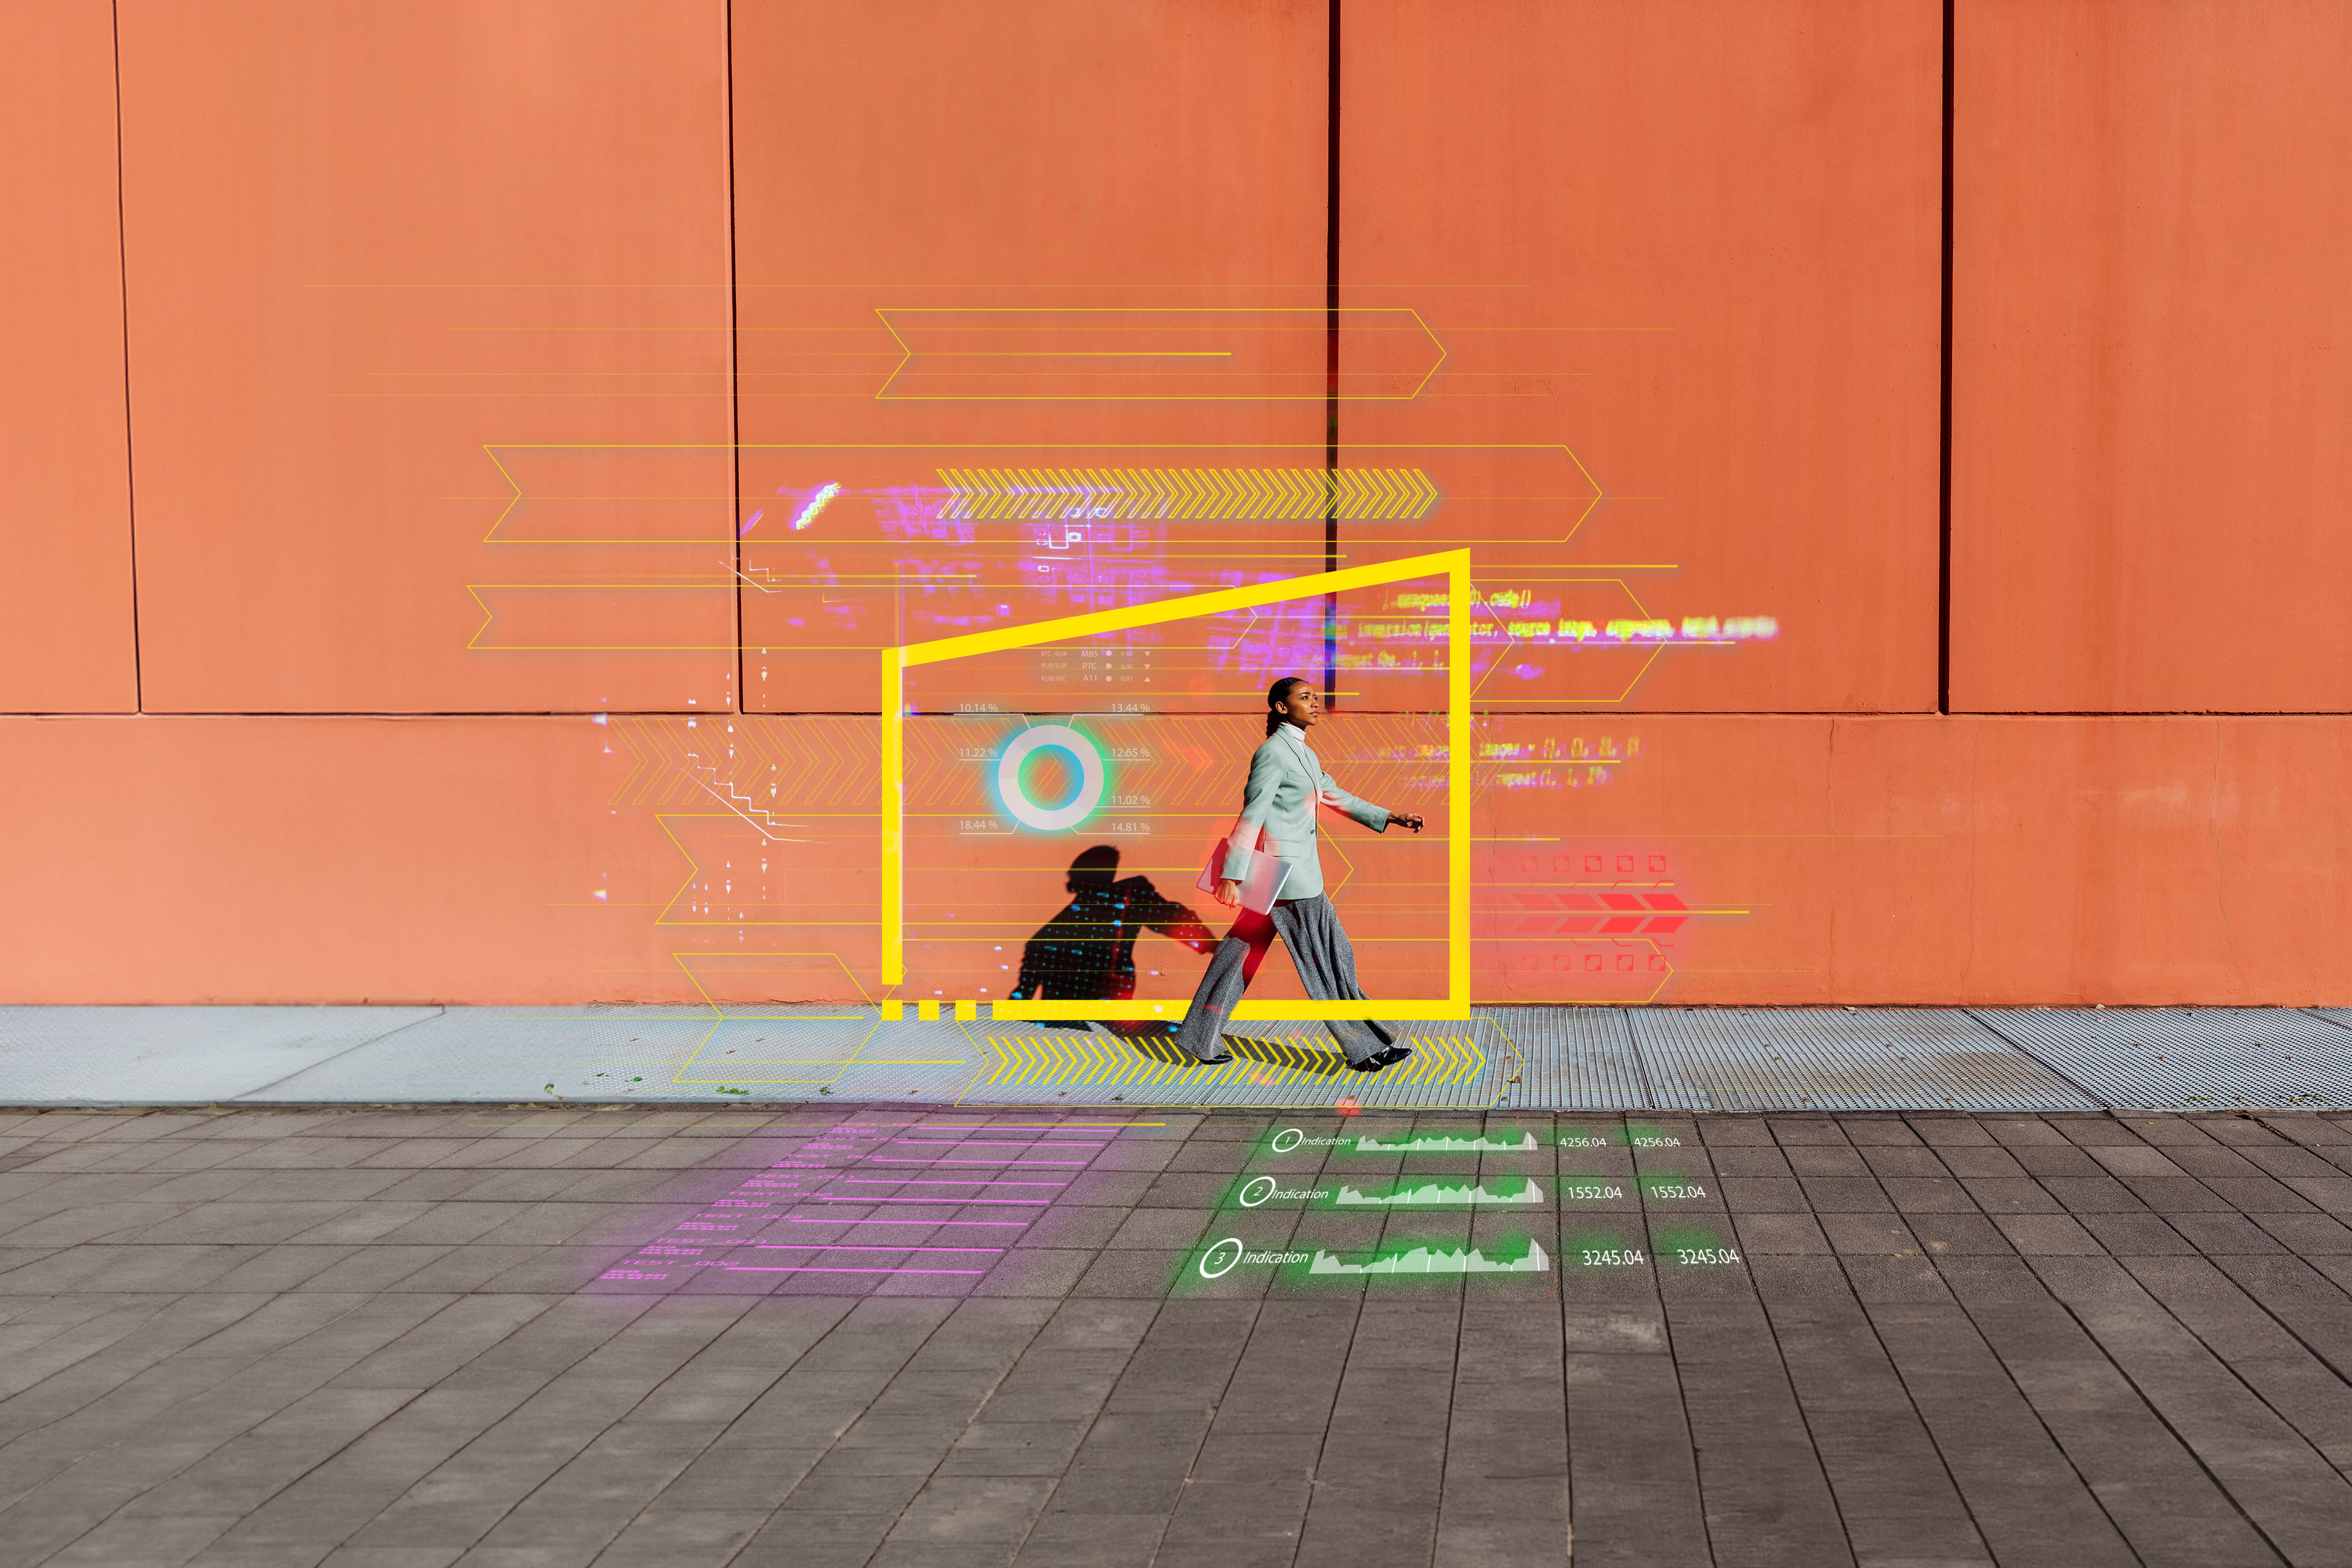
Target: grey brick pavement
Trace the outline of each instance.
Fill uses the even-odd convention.
[[[1740,1564],[2352,1564],[2352,1125],[2334,1115],[1324,1116],[848,1107],[795,1110],[446,1110],[0,1114],[0,1563],[415,1568],[453,1564],[1034,1565]],[[1412,1248],[1516,1268],[1471,1274],[1349,1273]],[[1400,1204],[1475,1187],[1493,1202]],[[1397,1146],[1412,1139],[1484,1139],[1483,1148]]]

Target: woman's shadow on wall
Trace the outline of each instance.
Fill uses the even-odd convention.
[[[1133,952],[1137,937],[1149,929],[1205,954],[1212,952],[1219,941],[1188,907],[1163,897],[1146,876],[1118,877],[1121,851],[1110,845],[1097,845],[1082,851],[1069,866],[1066,887],[1071,900],[1025,943],[1013,1000],[1125,1001],[1134,997],[1138,979]],[[1175,1025],[1159,1019],[1108,1023],[1111,1032],[1130,1038],[1174,1034]],[[1047,1026],[1087,1029],[1085,1023],[1059,1022]]]

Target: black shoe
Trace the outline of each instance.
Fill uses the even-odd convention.
[[[1207,1058],[1196,1058],[1195,1059],[1202,1065],[1217,1065],[1232,1062],[1234,1058],[1231,1052],[1218,1056]]]
[[[1348,1065],[1351,1070],[1361,1073],[1378,1072],[1389,1064],[1387,1052],[1379,1052],[1360,1060],[1350,1061]]]
[[[1382,1065],[1394,1065],[1407,1059],[1412,1054],[1410,1047],[1392,1046],[1381,1054]]]

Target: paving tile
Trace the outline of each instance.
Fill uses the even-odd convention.
[[[1903,1218],[1892,1214],[1823,1213],[1819,1222],[1833,1250],[1839,1253],[1917,1254],[1921,1248]]]
[[[1965,1182],[1998,1179],[2016,1180],[2027,1177],[2029,1173],[2011,1152],[1991,1145],[1989,1141],[1984,1144],[1937,1144],[1934,1149],[1938,1160],[1951,1175]]]
[[[2200,1151],[2190,1148],[2177,1148],[2170,1152],[2136,1142],[2130,1143],[2103,1144],[2090,1147],[2084,1152],[2103,1168],[2118,1176],[2159,1177],[2185,1174],[2236,1174],[2244,1163],[2221,1150]],[[2191,1171],[2183,1162],[2192,1161],[2210,1168],[2218,1162],[2226,1161],[2230,1168],[2225,1170],[2201,1169]]]
[[[1709,1154],[1718,1177],[1792,1179],[1795,1173],[1787,1156],[1774,1144],[1761,1147],[1727,1147],[1710,1145]]]
[[[101,1429],[94,1444],[141,1430],[162,1400],[179,1390],[207,1385],[244,1361],[228,1347],[230,1331],[253,1321],[282,1319],[270,1298],[189,1296],[143,1308],[123,1324],[109,1323],[102,1342],[70,1344],[61,1352],[49,1345],[18,1357],[0,1375],[13,1375],[17,1384],[0,1406],[0,1443],[47,1428],[52,1437],[94,1427]],[[182,1354],[196,1348],[204,1362],[191,1375],[187,1370],[197,1359]]]
[[[1560,1148],[1557,1128],[1622,1128],[1622,1118],[1517,1116],[1548,1140],[1538,1154],[1307,1157],[1281,1172],[1390,1184],[1411,1174],[1683,1176],[1709,1197],[1578,1208],[1575,1224],[1710,1224],[1742,1249],[1743,1267],[1576,1269],[1526,1279],[1251,1282],[1232,1300],[1167,1295],[1236,1173],[1256,1160],[1269,1117],[1171,1117],[1028,1230],[982,1292],[953,1298],[742,1291],[707,1273],[670,1298],[578,1293],[641,1228],[863,1110],[810,1117],[475,1110],[79,1119],[17,1150],[91,1149],[71,1171],[1,1173],[0,1237],[0,1568],[33,1551],[142,1549],[131,1525],[213,1521],[162,1549],[204,1563],[659,1562],[1137,1564],[1559,1561],[1607,1563],[1788,1562],[1938,1563],[2254,1563],[2273,1558],[2238,1504],[2316,1562],[2331,1542],[2291,1522],[2343,1510],[2352,1325],[2352,1134],[2341,1118],[2294,1118],[2290,1139],[2244,1117],[1757,1116],[1636,1119],[1679,1140],[1668,1150]],[[1268,1218],[1267,1238],[1357,1254],[1390,1240],[1487,1237],[1517,1216],[1304,1212]],[[1364,1122],[1381,1132],[1506,1125],[1451,1112]]]
[[[1832,1491],[1777,1353],[1766,1353],[1770,1339],[1759,1309],[1684,1308],[1675,1310],[1676,1361],[1698,1459],[1699,1489],[1709,1539],[1719,1560],[1830,1563],[1852,1561]]]
[[[939,1476],[929,1479],[916,1494],[886,1539],[887,1547],[961,1544],[1004,1547],[1006,1556],[1024,1539],[1053,1489],[1053,1479],[1042,1476]]]
[[[1880,1257],[1851,1254],[1841,1260],[1857,1300],[1868,1304],[1904,1302],[1936,1302],[1948,1300],[1950,1295],[1936,1263],[1923,1255]]]
[[[1570,1553],[1569,1426],[1561,1332],[1551,1317],[1514,1302],[1470,1300],[1464,1305],[1446,1435],[1434,1557],[1444,1563],[1564,1562]]]
[[[2116,1173],[2105,1165],[2090,1152],[2068,1143],[2056,1145],[2021,1144],[2010,1149],[2011,1155],[2028,1174],[2045,1179],[2055,1177],[2093,1178],[2103,1174],[2177,1175],[2180,1173],[2166,1161],[2157,1169]],[[2155,1151],[2142,1150],[2143,1153],[2155,1154]]]
[[[2261,1213],[2251,1216],[2265,1232],[2281,1243],[2286,1250],[2301,1256],[2352,1254],[2352,1228],[2329,1215],[2305,1212],[2300,1213]]]
[[[1860,1152],[1845,1146],[1811,1146],[1800,1144],[1784,1148],[1784,1156],[1792,1173],[1800,1178],[1824,1177],[1866,1177],[1872,1175],[1872,1169]]]
[[[2251,1116],[2205,1116],[2190,1119],[2194,1126],[2219,1142],[2242,1145],[2271,1146],[2279,1136],[2263,1122]]]
[[[2249,1214],[2277,1212],[2311,1212],[2315,1206],[2281,1181],[2260,1173],[2249,1176],[2204,1175],[2198,1178],[2212,1193],[2233,1209]]]
[[[2298,1176],[2334,1176],[2341,1173],[2339,1168],[2320,1156],[2304,1149],[2288,1145],[2273,1147],[2252,1147],[2239,1152],[2242,1158],[2257,1170],[2274,1178]]]
[[[1767,1309],[1771,1329],[1803,1415],[1806,1431],[1829,1480],[1854,1560],[1864,1563],[1906,1559],[1958,1563],[1992,1561],[1960,1495],[1948,1479],[1936,1445],[1861,1302],[1780,1302]]]
[[[1160,1248],[1188,1248],[1198,1241],[1213,1216],[1196,1212],[1161,1209],[1140,1209],[1129,1214],[1106,1245],[1114,1248],[1145,1247]]]
[[[2327,1363],[2337,1377],[2352,1383],[2352,1296],[2346,1289],[2352,1281],[2326,1272],[2328,1268],[2341,1269],[2344,1259],[2336,1256],[2305,1258],[2256,1255],[2225,1255],[2210,1260],[2315,1355]]]
[[[2140,1258],[2126,1264],[2136,1281],[2168,1311],[2220,1363],[2244,1384],[2340,1472],[2352,1471],[2352,1401],[2336,1370],[2312,1352],[2260,1304],[2207,1259],[2191,1258]]]
[[[1801,1178],[1801,1184],[1811,1207],[1817,1213],[1892,1212],[1895,1204],[1876,1178],[1863,1176]]]
[[[2155,1212],[2168,1215],[2179,1213],[2231,1213],[2232,1205],[2203,1183],[2187,1176],[2133,1176],[2120,1179],[2131,1193]]]
[[[46,1560],[61,1566],[91,1564],[95,1568],[176,1568],[220,1536],[235,1522],[235,1515],[211,1517],[110,1518]]]
[[[2342,1119],[2308,1113],[2271,1112],[2263,1117],[2263,1124],[2279,1137],[2302,1144],[2323,1143],[2352,1145],[2352,1124]]]
[[[595,1561],[600,1568],[698,1568],[741,1561],[737,1555],[765,1524],[769,1517],[764,1510],[677,1510],[652,1509],[635,1518]]]
[[[2087,1484],[2068,1462],[2034,1411],[2003,1373],[1999,1360],[1958,1304],[1884,1304],[1865,1309],[1878,1340],[1937,1447],[1937,1456],[1968,1509],[1969,1522],[1996,1563],[2027,1568],[2123,1568],[2138,1561]]]
[[[1946,1269],[1970,1318],[2058,1445],[2142,1562],[2163,1568],[2190,1568],[2201,1564],[2275,1564],[2279,1559],[2193,1453],[2187,1450],[2105,1352],[2083,1331],[2070,1310],[2047,1295],[2030,1296],[2021,1290],[1980,1290],[1975,1279]]]
[[[1057,1512],[1050,1510],[1041,1516],[1013,1558],[1019,1568],[1144,1568],[1153,1561],[1165,1528],[1164,1513]]]
[[[2226,1253],[2281,1253],[2287,1248],[2266,1229],[2242,1214],[2173,1214],[2168,1223],[2200,1252],[2208,1255]]]
[[[2104,1260],[2051,1259],[2038,1269],[2100,1346],[2290,1562],[2352,1561],[2352,1543],[2340,1526],[2352,1517],[2352,1483],[2237,1375],[2118,1265]],[[2221,1292],[2195,1289],[2196,1277],[2144,1264],[2148,1272],[2217,1331],[2252,1337],[2260,1333]]]
[[[1664,1354],[1595,1355],[1571,1352],[1562,1369],[1569,1412],[1573,1542],[1576,1560],[1586,1565],[1693,1565],[1711,1563],[1691,1436],[1673,1360]]]
[[[2072,1142],[2062,1131],[2038,1117],[1986,1116],[1979,1123],[1994,1142],[2013,1152],[2019,1149],[2072,1147]]]
[[[1054,1421],[992,1421],[983,1417],[969,1425],[934,1472],[940,1478],[1057,1478],[1066,1469],[1091,1421],[1086,1419]]]
[[[1788,1256],[1750,1256],[1747,1262],[1759,1299],[1764,1301],[1818,1300],[1851,1300],[1853,1289],[1841,1260],[1831,1256],[1810,1257]]]
[[[1940,1155],[1944,1151],[1990,1147],[1994,1142],[1977,1118],[1959,1115],[1915,1114],[1906,1117],[1906,1122],[1923,1143],[1938,1150]]]
[[[2148,1207],[2124,1181],[2112,1177],[2081,1177],[2042,1176],[2040,1183],[2067,1213],[2078,1215],[2095,1213],[2146,1213]]]
[[[2107,1253],[2118,1257],[2195,1253],[2195,1246],[2165,1220],[2149,1213],[2084,1213],[2074,1217]]]
[[[1923,1141],[1902,1117],[1892,1114],[1838,1117],[1839,1124],[1850,1142],[1859,1148],[1874,1149],[1917,1149],[1924,1146]]]
[[[2000,1228],[1988,1217],[1971,1210],[1966,1213],[1910,1213],[1904,1215],[1909,1229],[1927,1256],[2006,1255],[2014,1249]]]
[[[1779,1213],[1811,1214],[1812,1206],[1804,1190],[1794,1178],[1777,1179],[1723,1176],[1718,1181],[1727,1207],[1732,1213]]]
[[[358,1247],[301,1282],[300,1290],[322,1292],[362,1292],[396,1289],[438,1290],[446,1287],[417,1283],[417,1277],[452,1250],[439,1246],[416,1247],[380,1244]]]
[[[1188,1473],[1208,1431],[1211,1415],[1205,1401],[1198,1410],[1108,1411],[1097,1418],[1050,1499],[1048,1512],[1120,1513],[1149,1510],[1165,1516],[1173,1513]]]
[[[2078,1220],[2070,1215],[2004,1214],[1992,1216],[1995,1225],[2020,1253],[2027,1256],[2055,1255],[2099,1256],[2105,1250]]]
[[[1735,1221],[1740,1247],[1749,1256],[1780,1254],[1817,1255],[1830,1253],[1832,1247],[1822,1222],[1810,1214],[1741,1213]]]
[[[1763,1120],[1777,1142],[1785,1148],[1851,1146],[1843,1130],[1835,1120],[1826,1116],[1800,1117],[1790,1116],[1768,1116]]]
[[[2199,1132],[2197,1142],[2165,1146],[2162,1156],[2178,1171],[2204,1180],[2259,1176],[2265,1173],[2238,1150],[2208,1141]],[[2114,1169],[2122,1168],[2104,1157],[2102,1161]]]
[[[2319,1209],[2342,1218],[2352,1219],[2352,1175],[2327,1178],[2294,1177],[2284,1179],[2282,1184]],[[11,1233],[12,1241],[16,1233]]]

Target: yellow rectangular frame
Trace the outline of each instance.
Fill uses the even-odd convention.
[[[905,670],[915,667],[1392,583],[1443,575],[1448,580],[1447,694],[1448,773],[1447,997],[1367,1002],[1241,1002],[1235,1019],[1309,1020],[1388,1018],[1460,1020],[1471,1017],[1469,973],[1470,724],[1470,551],[1454,549],[1373,566],[1359,567],[885,649],[881,679],[882,984],[904,984],[904,771]],[[997,1019],[1116,1020],[1146,1016],[1181,1018],[1190,1002],[1004,1001],[993,1005]]]

